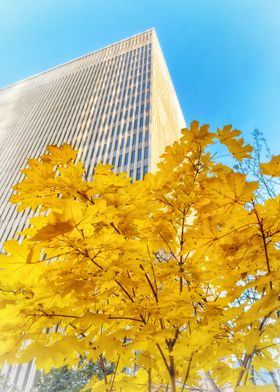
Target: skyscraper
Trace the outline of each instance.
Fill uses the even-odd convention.
[[[181,110],[155,31],[151,29],[44,72],[26,79],[0,90],[0,184],[1,188],[0,199],[0,246],[7,239],[15,236],[16,231],[20,231],[26,224],[28,212],[17,214],[16,207],[8,203],[12,190],[11,186],[19,181],[21,177],[20,171],[26,164],[28,158],[40,156],[45,150],[47,145],[68,143],[77,148],[89,174],[98,161],[113,163],[115,172],[126,171],[135,179],[140,179],[149,171],[154,171],[158,160],[165,147],[176,139],[185,123]],[[31,365],[10,368],[11,376],[22,391],[28,391],[32,383],[34,372]]]

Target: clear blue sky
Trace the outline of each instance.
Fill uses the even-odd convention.
[[[144,30],[155,26],[187,122],[195,119],[216,126],[231,123],[236,127],[244,131],[247,141],[255,126],[263,131],[274,153],[279,153],[280,139],[280,0],[102,0],[0,0],[0,86],[3,87],[14,82]]]

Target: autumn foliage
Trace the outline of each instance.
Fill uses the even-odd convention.
[[[14,187],[16,192],[12,199],[19,211],[30,208],[38,215],[30,219],[30,226],[21,233],[25,238],[21,243],[14,240],[5,243],[5,254],[0,256],[1,307],[0,314],[1,361],[25,362],[35,357],[38,368],[49,370],[53,367],[78,366],[82,356],[104,367],[105,360],[115,364],[113,374],[103,373],[103,381],[94,377],[84,390],[101,391],[189,391],[209,379],[216,389],[231,385],[236,390],[252,391],[252,373],[264,368],[270,371],[279,366],[280,224],[280,196],[275,196],[261,203],[255,195],[260,184],[248,180],[246,176],[215,160],[213,145],[224,144],[235,159],[250,158],[252,147],[244,144],[239,131],[228,126],[211,133],[208,126],[193,122],[189,129],[184,129],[180,140],[167,148],[155,174],[147,174],[143,181],[134,182],[124,173],[117,175],[111,171],[111,166],[99,164],[94,171],[94,176],[87,177],[82,163],[76,159],[77,153],[68,145],[48,147],[48,152],[38,159],[29,159],[23,181]],[[264,176],[280,176],[280,156],[261,166]]]

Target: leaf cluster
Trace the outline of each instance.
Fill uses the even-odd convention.
[[[170,387],[172,392],[198,388],[205,382],[205,374],[217,388],[230,385],[236,388],[249,386],[252,370],[266,369],[270,371],[278,367],[279,343],[279,285],[280,195],[274,195],[261,202],[257,196],[259,181],[249,181],[246,175],[216,161],[209,151],[209,145],[225,145],[233,157],[241,161],[249,158],[252,147],[244,144],[239,131],[229,126],[210,132],[209,126],[193,121],[189,129],[183,129],[181,139],[167,148],[155,174],[149,174],[141,181],[134,182],[124,173],[114,174],[110,165],[97,165],[92,176],[88,178],[76,152],[68,144],[61,147],[50,146],[46,154],[36,160],[29,160],[23,181],[14,187],[16,192],[12,199],[20,211],[31,207],[38,215],[30,219],[30,226],[21,233],[24,237],[23,242],[9,241],[5,244],[6,254],[0,255],[1,307],[0,313],[1,361],[25,362],[35,357],[38,368],[49,371],[53,368],[78,366],[81,356],[103,367],[103,380],[93,377],[84,390],[101,391],[160,391]],[[279,157],[273,157],[270,163],[260,165],[261,174],[275,178],[279,175]],[[101,363],[105,360],[115,363],[114,373],[109,374]]]

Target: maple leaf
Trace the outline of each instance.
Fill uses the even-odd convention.
[[[253,147],[249,145],[244,145],[244,139],[241,138],[239,139],[236,138],[242,133],[238,130],[234,129],[232,129],[232,125],[227,125],[222,129],[218,129],[217,132],[218,138],[222,144],[224,144],[232,154],[237,160],[242,160],[245,158],[249,158],[251,157],[250,153],[253,151]]]
[[[48,146],[47,150],[49,151],[49,154],[42,156],[42,160],[45,161],[49,161],[54,165],[69,163],[72,161],[74,161],[77,155],[77,150],[73,150],[73,148],[68,144],[64,144],[60,147],[56,147],[58,146],[52,145]]]

